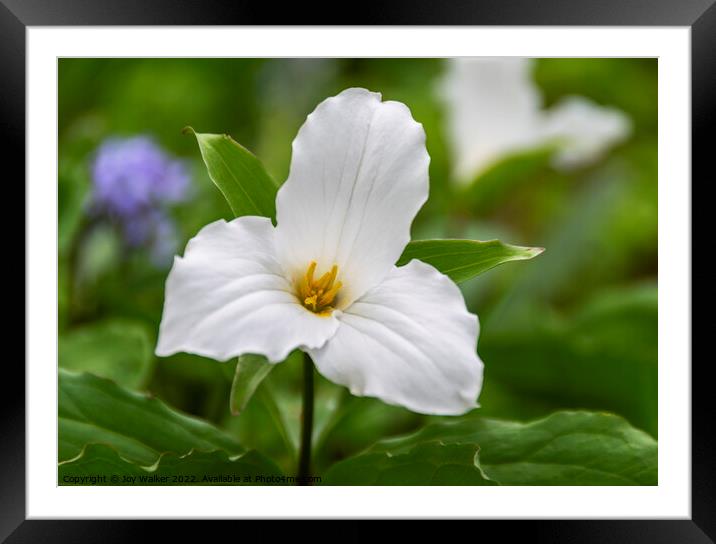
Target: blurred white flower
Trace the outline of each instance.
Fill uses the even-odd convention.
[[[571,96],[562,99],[552,108],[546,111],[543,117],[542,133],[545,141],[555,141],[558,145],[558,150],[553,159],[554,167],[561,169],[570,169],[595,162],[600,159],[610,147],[627,138],[631,130],[631,123],[624,113],[615,109],[600,106],[583,97]]]
[[[542,95],[532,79],[533,60],[517,57],[498,57],[494,58],[450,58],[447,74],[441,83],[441,94],[447,106],[447,131],[453,157],[453,176],[458,182],[469,183],[493,164],[510,154],[552,144],[556,146],[553,164],[558,169],[568,169],[586,165],[599,159],[612,146],[628,137],[632,127],[629,119],[622,111],[597,105],[583,97],[566,97],[549,109],[542,109]]]
[[[165,303],[156,353],[163,356],[183,351],[223,360],[249,353],[265,355],[272,363],[281,362],[296,347],[310,354],[319,371],[330,380],[349,387],[352,394],[371,396],[427,414],[460,414],[474,407],[482,384],[482,363],[476,353],[478,318],[467,311],[460,289],[447,277],[428,264],[414,259],[404,266],[394,266],[410,238],[410,224],[428,196],[428,156],[423,129],[403,103],[381,100],[380,94],[361,89],[349,89],[321,103],[307,119],[294,140],[289,177],[277,193],[277,227],[266,217],[240,217],[230,222],[218,221],[203,228],[188,244],[183,257],[177,257],[166,283]]]

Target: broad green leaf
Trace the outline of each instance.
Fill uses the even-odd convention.
[[[102,444],[88,444],[76,458],[58,464],[58,485],[165,485],[275,485],[290,483],[282,478],[282,473],[274,463],[254,450],[232,457],[224,451],[214,451],[208,452],[192,451],[185,455],[173,453],[163,453],[156,462],[149,466],[143,466],[124,459],[112,447]]]
[[[380,453],[398,456],[411,452],[420,444],[431,443],[471,445],[479,449],[479,466],[489,478],[503,485],[657,485],[657,442],[647,434],[631,426],[623,419],[612,414],[580,411],[573,412],[563,411],[533,422],[525,423],[469,417],[429,425],[416,433],[408,436],[379,442],[365,454],[339,464],[344,470],[364,465],[361,457]]]
[[[247,354],[239,357],[237,363],[230,396],[230,408],[233,415],[237,415],[242,412],[260,384],[274,367],[264,356],[251,354]]]
[[[418,259],[431,265],[458,283],[467,280],[503,263],[510,261],[530,259],[542,253],[545,249],[516,246],[505,244],[498,240],[484,241],[448,239],[422,240],[409,242],[397,263],[398,267],[405,264],[412,259]]]
[[[144,326],[136,322],[121,320],[110,320],[81,327],[60,335],[58,350],[59,367],[78,372],[85,371],[114,381],[120,385],[134,389],[142,387],[148,379],[153,360],[151,343],[148,332]]]
[[[198,134],[190,127],[186,127],[184,133],[192,133],[196,138],[210,177],[226,199],[235,216],[256,215],[275,219],[275,197],[279,186],[268,174],[258,158],[226,134]]]
[[[438,441],[417,444],[398,454],[387,451],[364,454],[336,464],[324,476],[321,483],[327,485],[498,485],[494,482],[489,480],[481,470],[477,461],[479,448],[472,444],[443,444]]]
[[[564,316],[551,316],[546,309],[539,307],[525,325],[511,330],[494,327],[491,320],[484,327],[479,346],[480,355],[489,365],[491,381],[509,388],[518,397],[541,399],[550,403],[560,403],[562,407],[608,410],[624,416],[634,425],[656,436],[658,424],[658,305],[656,285],[649,284],[599,293],[581,308]],[[485,399],[481,404],[489,409]],[[492,386],[487,381],[486,389]]]
[[[154,464],[162,453],[172,452],[182,455],[194,450],[203,451],[223,450],[234,455],[245,451],[235,439],[204,421],[182,414],[170,408],[159,400],[122,388],[111,381],[88,374],[78,374],[60,369],[58,398],[59,414],[59,440],[58,453],[59,461],[65,461],[78,456],[86,444],[100,443],[112,446],[124,459],[144,465]]]

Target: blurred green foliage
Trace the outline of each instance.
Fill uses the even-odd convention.
[[[287,177],[292,140],[306,116],[323,99],[355,85],[382,92],[384,98],[404,102],[426,129],[432,194],[413,225],[413,239],[436,237],[487,239],[548,249],[537,259],[524,263],[509,263],[461,284],[469,308],[478,314],[482,328],[478,350],[485,364],[485,381],[479,409],[468,415],[527,420],[561,409],[594,409],[615,412],[653,436],[657,435],[657,63],[655,59],[544,59],[537,62],[535,77],[548,105],[567,95],[578,94],[625,111],[633,122],[633,135],[596,164],[566,174],[550,168],[548,149],[506,157],[464,190],[451,183],[444,113],[436,88],[446,62],[431,59],[59,59],[59,280],[60,366],[89,370],[160,398],[173,408],[208,420],[249,449],[255,449],[277,462],[284,471],[292,471],[297,447],[301,388],[300,357],[293,356],[270,373],[239,417],[230,415],[229,396],[235,365],[183,354],[159,360],[147,351],[155,345],[168,269],[156,268],[141,250],[131,251],[119,244],[112,227],[94,224],[86,210],[91,187],[89,167],[94,152],[105,137],[147,134],[192,165],[193,198],[171,210],[179,230],[181,248],[206,223],[233,216],[224,198],[208,178],[194,136],[181,134],[187,124],[201,133],[227,133],[261,159],[273,178],[280,182]],[[318,378],[314,435],[318,471],[385,438],[421,428],[430,419],[371,399],[352,397],[342,388]],[[120,357],[134,350],[139,354],[134,368]]]

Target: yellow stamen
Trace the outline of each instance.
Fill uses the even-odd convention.
[[[316,311],[317,301],[317,295],[313,295],[304,299],[304,305],[308,307],[314,311],[315,312]]]
[[[317,264],[314,260],[309,265],[303,278],[300,279],[297,286],[297,295],[306,309],[323,316],[331,314],[336,296],[342,285],[341,281],[336,281],[338,273],[338,265],[333,265],[330,271],[323,274],[318,280],[314,280],[314,276]]]
[[[314,260],[309,265],[309,266],[306,273],[306,285],[310,285],[309,286],[313,284],[313,277],[317,264]]]
[[[330,304],[334,299],[338,291],[342,286],[342,282],[337,282],[334,286],[325,293],[321,293],[322,290],[319,290],[319,295],[322,295],[319,300],[319,305],[324,306]]]
[[[319,289],[331,288],[328,286],[332,285],[335,280],[337,273],[338,267],[334,264],[330,272],[326,272],[316,283],[316,284]]]

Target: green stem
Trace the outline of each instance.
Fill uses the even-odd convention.
[[[301,438],[298,473],[299,485],[305,485],[310,475],[311,463],[311,443],[313,427],[314,393],[314,376],[313,363],[308,354],[304,354],[303,368],[304,382],[302,417]]]

